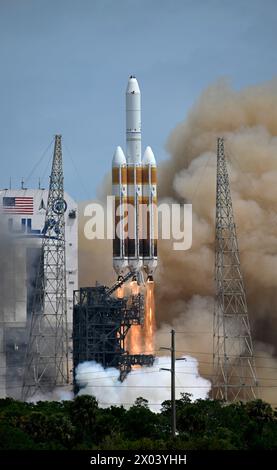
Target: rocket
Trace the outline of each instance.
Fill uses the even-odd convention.
[[[126,95],[126,157],[121,147],[117,147],[112,161],[112,179],[113,195],[115,199],[114,210],[113,268],[120,278],[129,269],[139,283],[143,281],[143,270],[147,275],[147,279],[152,282],[157,263],[157,171],[155,158],[150,146],[146,147],[143,159],[141,153],[141,94],[137,80],[134,76],[130,76],[127,86]]]

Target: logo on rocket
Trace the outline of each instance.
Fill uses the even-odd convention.
[[[126,158],[121,147],[117,147],[112,161],[112,173],[113,195],[115,199],[114,221],[113,258],[113,268],[120,278],[128,269],[139,283],[143,282],[143,270],[147,275],[147,280],[152,282],[157,263],[157,171],[155,158],[151,147],[147,146],[142,159],[141,154],[141,94],[137,79],[133,76],[129,77],[126,93]]]

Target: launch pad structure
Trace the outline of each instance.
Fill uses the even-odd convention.
[[[73,327],[73,356],[74,378],[74,391],[78,392],[78,387],[76,383],[76,369],[79,364],[85,361],[95,361],[101,364],[104,368],[111,367],[117,368],[120,373],[120,380],[123,381],[131,370],[132,366],[152,366],[154,362],[154,356],[146,354],[129,354],[126,348],[126,337],[128,332],[133,325],[142,325],[144,320],[144,296],[140,293],[127,297],[118,298],[112,295],[115,290],[121,285],[117,282],[111,289],[105,286],[85,287],[74,292]]]

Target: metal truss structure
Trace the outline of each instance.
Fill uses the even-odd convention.
[[[47,393],[56,387],[69,382],[68,355],[67,310],[66,287],[65,244],[65,223],[64,214],[66,210],[66,203],[64,199],[64,194],[61,135],[56,135],[49,190],[42,245],[40,262],[36,280],[34,298],[30,321],[30,330],[23,377],[22,399],[27,400],[39,393]]]
[[[224,150],[224,138],[219,138],[217,142],[217,171],[216,204],[215,249],[215,271],[216,291],[214,317],[213,348],[213,398],[232,402],[238,400],[246,401],[253,399],[257,396],[257,382],[253,351],[253,347],[243,279],[241,268],[239,251],[235,225],[227,167]]]
[[[132,355],[128,354],[125,348],[125,342],[127,334],[132,325],[142,325],[144,318],[144,299],[142,294],[133,295],[129,298],[116,298],[111,295],[114,289],[110,289],[104,286],[97,286],[93,287],[81,288],[74,292],[73,331],[73,359],[74,371],[81,362],[93,360],[101,364],[104,368],[114,367],[120,370],[120,379],[123,380],[131,369],[131,365],[153,365],[154,359],[153,355],[146,355],[142,354]],[[74,387],[75,392],[79,389],[74,379]]]

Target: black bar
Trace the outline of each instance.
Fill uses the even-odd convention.
[[[237,464],[240,469],[244,464],[248,469],[249,466],[267,468],[267,464],[277,457],[277,451],[186,451],[185,449],[182,451],[148,451],[139,450],[137,451],[122,451],[118,450],[110,451],[95,450],[91,451],[26,451],[0,451],[0,465],[2,469],[13,466],[33,468],[47,468],[51,465],[55,469],[58,464],[62,469],[66,466],[70,468],[75,467],[76,469],[89,468],[119,468],[123,469],[130,468],[153,467],[159,467],[164,466],[189,468],[190,467],[215,468],[219,465],[224,465],[229,467]],[[124,458],[121,465],[117,465],[121,462],[115,458]]]

